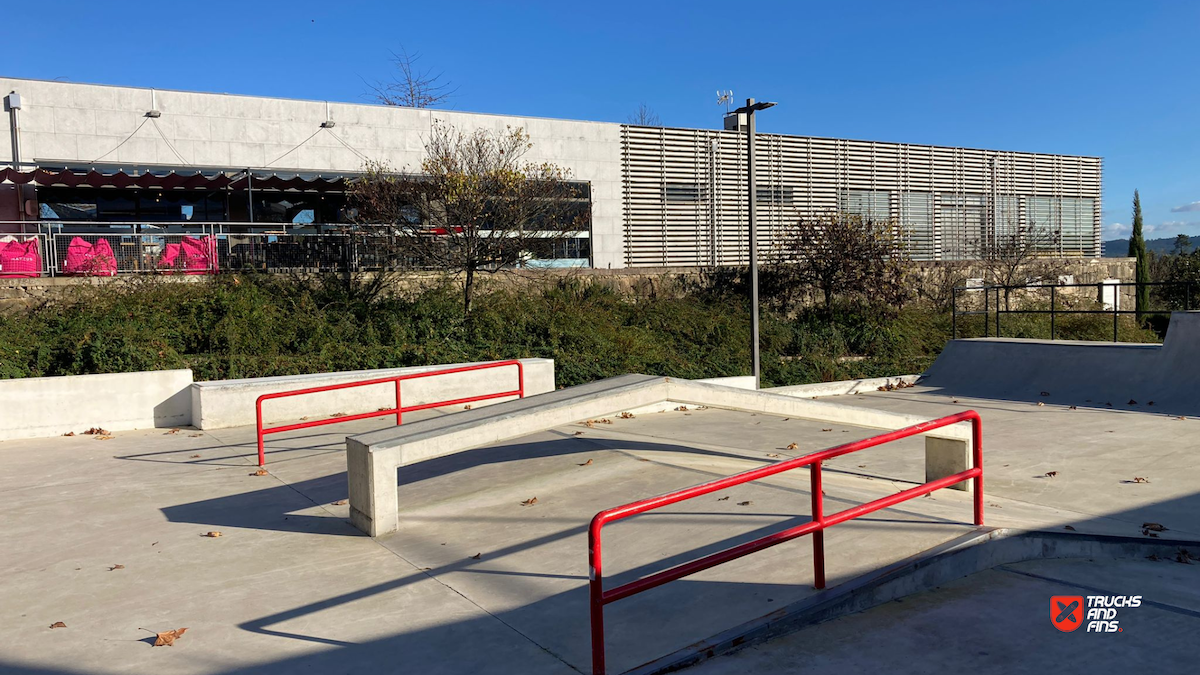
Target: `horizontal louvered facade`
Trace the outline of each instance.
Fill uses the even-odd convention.
[[[44,168],[187,175],[253,171],[256,176],[314,174],[330,178],[356,176],[367,160],[398,168],[418,168],[424,159],[424,144],[436,123],[468,132],[502,133],[510,127],[526,130],[533,145],[526,160],[556,164],[590,187],[590,230],[577,238],[571,263],[601,268],[723,265],[747,262],[746,134],[738,131],[641,127],[620,124],[437,110],[0,78],[0,91],[21,94],[20,147],[0,141],[0,164],[27,171]],[[762,134],[757,137],[757,203],[764,254],[780,231],[800,217],[839,209],[893,222],[905,253],[917,260],[949,260],[977,257],[982,243],[1038,227],[1055,233],[1048,253],[1099,257],[1101,160],[1097,158]],[[0,232],[24,225],[27,197],[11,181],[0,180]],[[245,220],[264,220],[265,210],[246,206]],[[0,115],[0,138],[10,138],[9,115]],[[339,217],[337,209],[327,208],[329,225]],[[133,216],[119,202],[123,223]],[[147,192],[145,205],[159,202]],[[77,201],[63,202],[77,212]]]
[[[799,217],[837,210],[893,221],[905,254],[916,260],[960,260],[978,257],[981,249],[1013,233],[1036,231],[1053,235],[1042,239],[1047,254],[1087,257],[1100,256],[1101,160],[1096,158],[806,137],[761,134],[756,137],[757,210],[762,253],[768,251],[780,229]],[[746,137],[745,132],[624,126],[621,132],[625,263],[629,267],[746,264],[748,248],[747,222]]]

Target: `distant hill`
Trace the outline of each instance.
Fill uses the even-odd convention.
[[[1126,257],[1128,253],[1129,240],[1127,239],[1116,239],[1103,242],[1103,257]],[[1146,240],[1146,247],[1148,251],[1163,254],[1170,253],[1174,248],[1175,237],[1173,237]]]

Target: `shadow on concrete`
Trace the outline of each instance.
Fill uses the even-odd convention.
[[[349,536],[362,535],[348,521],[333,515],[312,515],[295,512],[332,503],[347,498],[347,480],[345,471],[325,476],[222,497],[165,507],[161,509],[169,521],[215,526]],[[700,449],[676,444],[622,440],[610,442],[620,450],[607,447],[597,448],[594,440],[583,442],[571,436],[559,439],[494,446],[441,457],[398,468],[398,487],[411,487],[428,480],[483,466],[518,461],[594,453],[600,450],[607,452],[634,451],[668,452],[766,462],[743,454]],[[722,475],[693,468],[670,465],[673,470],[697,475],[697,483]],[[766,483],[757,483],[761,488],[791,492],[804,499],[800,503],[807,503],[807,491]],[[948,523],[957,521],[926,516],[894,507],[897,512]],[[411,490],[402,492],[401,511],[408,499],[422,497]],[[828,505],[843,501],[847,506],[855,503],[827,496]]]

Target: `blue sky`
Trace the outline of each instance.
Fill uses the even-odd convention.
[[[1196,48],[1200,3],[1192,2],[802,2],[423,2],[212,2],[206,4],[59,2],[52,12],[37,3],[12,3],[2,13],[25,48],[5,50],[0,73],[7,76],[313,99],[365,102],[368,82],[389,77],[389,50],[420,52],[423,64],[438,69],[458,90],[448,106],[460,110],[623,122],[642,102],[652,107],[667,126],[719,127],[717,88],[781,104],[760,116],[761,131],[1103,156],[1105,237],[1128,234],[1132,191],[1140,188],[1149,237],[1200,233],[1200,49]]]

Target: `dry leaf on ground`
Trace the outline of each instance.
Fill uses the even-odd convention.
[[[585,462],[577,465],[580,466],[589,466],[593,464],[593,459],[589,459]]]
[[[674,409],[678,411],[684,412],[689,410],[688,406],[682,405]]]
[[[1133,479],[1132,483],[1148,483],[1150,482],[1147,478],[1143,477],[1139,477],[1135,476]]]
[[[576,436],[580,436],[584,434],[584,432],[582,431],[575,431],[574,434]]]
[[[1070,525],[1066,525],[1065,524],[1064,529],[1071,531],[1075,531],[1077,529]]]
[[[270,473],[264,468],[259,468],[254,472],[247,475],[254,476],[266,476]]]
[[[768,453],[767,456],[769,458],[779,458],[780,456],[779,454],[775,453]]]
[[[348,503],[348,499],[343,499],[330,503],[333,505],[339,505],[337,506],[349,504]]]
[[[210,531],[201,536],[212,538],[222,537],[222,533],[218,531]]]
[[[471,404],[467,404],[465,405],[464,406],[464,410],[468,410],[472,409],[472,408]]]
[[[537,497],[533,497],[523,501],[521,503],[522,506],[530,506],[534,505],[538,503]]]
[[[1168,529],[1160,523],[1152,522],[1146,522],[1141,526],[1147,530],[1157,532],[1165,531]]]
[[[824,428],[820,430],[823,432],[830,432],[834,429],[830,428]]]
[[[68,437],[72,437],[76,435],[73,431],[72,432],[68,432],[62,435]]]
[[[82,433],[89,435],[108,435],[109,431],[99,427],[93,427]]]
[[[728,496],[723,496],[725,497],[718,498],[717,501],[725,501],[730,499],[730,497]]]
[[[174,630],[156,633],[156,639],[152,646],[173,646],[174,642],[181,637],[189,629],[185,627]]]
[[[122,564],[115,564],[109,568],[109,571],[112,571],[121,569],[125,569],[125,566]]]
[[[786,446],[786,449],[791,450],[797,450],[799,447],[797,443],[793,442]]]
[[[65,628],[67,627],[65,623],[61,621],[59,621],[52,624],[48,627],[52,629],[57,628]]]
[[[1038,401],[1036,405],[1040,407],[1044,407],[1045,403],[1040,401]]]
[[[180,429],[176,428],[173,428],[163,434],[164,435],[174,435],[179,433]]]
[[[343,412],[336,412],[332,414],[329,416],[332,418],[337,418],[347,416],[347,413]]]
[[[631,412],[626,411],[620,413],[619,416],[622,419],[631,419],[635,417]]]
[[[1045,477],[1052,478],[1056,476],[1057,476],[1058,472],[1056,471],[1052,471],[1045,473]]]
[[[476,553],[475,555],[469,557],[470,559],[479,560],[481,557],[481,551],[480,553]]]
[[[95,437],[95,440],[101,440],[101,441],[114,439],[114,437],[110,435],[101,435]]]
[[[740,506],[747,506],[752,505],[753,501],[744,501],[737,504]]]

